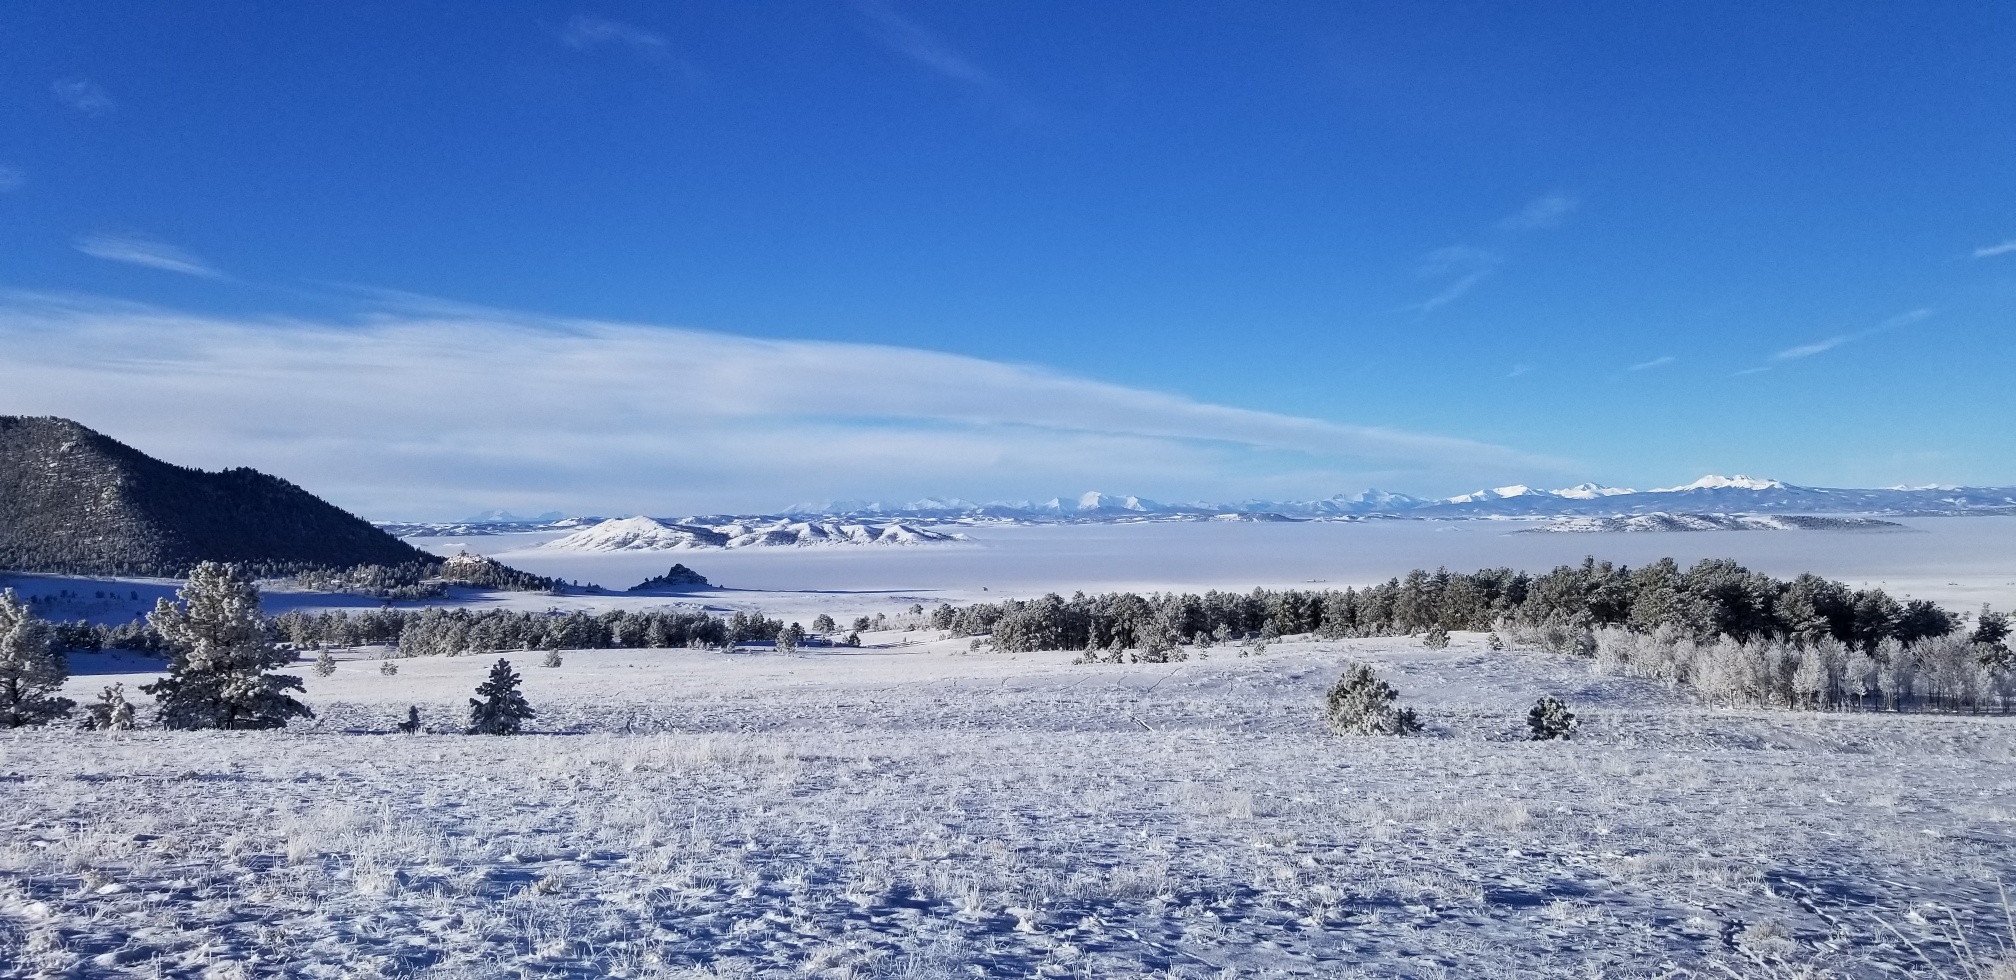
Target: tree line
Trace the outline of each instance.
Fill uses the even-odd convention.
[[[1326,638],[1395,636],[1453,630],[1491,631],[1502,623],[1547,630],[1588,654],[1594,631],[1605,627],[1646,634],[1665,628],[1696,638],[1729,637],[1740,642],[1769,638],[1806,642],[1828,639],[1867,653],[1888,639],[1908,644],[1954,632],[1961,618],[1926,600],[1897,600],[1879,588],[1859,590],[1809,573],[1785,580],[1754,572],[1729,559],[1706,559],[1685,570],[1668,558],[1635,569],[1592,559],[1537,575],[1502,567],[1467,573],[1419,570],[1364,589],[1138,594],[1127,592],[940,606],[931,613],[931,625],[959,636],[988,636],[1002,651],[1139,649],[1153,654],[1182,645],[1204,646],[1234,638],[1312,634]]]

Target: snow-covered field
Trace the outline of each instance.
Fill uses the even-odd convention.
[[[1999,717],[1773,714],[1702,709],[1648,683],[1593,676],[1581,661],[1485,649],[1473,634],[1438,652],[1403,641],[1280,642],[1252,657],[1225,646],[1178,665],[1070,665],[1068,656],[966,652],[967,643],[892,632],[868,636],[876,648],[795,654],[617,650],[569,653],[556,669],[518,658],[541,733],[508,738],[388,734],[412,703],[431,725],[453,730],[489,658],[406,659],[390,677],[370,658],[346,659],[329,679],[303,670],[318,721],[279,733],[7,733],[0,750],[0,942],[6,975],[332,976],[1746,976],[1963,976],[1949,933],[1989,950],[2007,932],[1997,886],[2016,872],[2016,722]],[[1345,656],[1372,661],[1432,725],[1427,738],[1346,740],[1320,731],[1316,706]],[[1585,723],[1574,743],[1519,742],[1524,710],[1543,692],[1567,697]],[[70,693],[84,697],[142,663],[108,657],[81,663]]]
[[[537,733],[504,739],[456,734],[491,657],[403,659],[388,677],[371,649],[345,654],[327,679],[299,664],[317,720],[275,733],[0,733],[0,976],[749,976],[1980,977],[2012,935],[1998,886],[2016,876],[2016,719],[1994,716],[1780,713],[1706,708],[1651,682],[1593,675],[1586,661],[1522,651],[1489,652],[1476,634],[1436,652],[1408,640],[1280,641],[1259,652],[1222,645],[1182,664],[1072,665],[1070,654],[1001,654],[919,629],[866,634],[867,648],[735,653],[679,650],[572,651],[553,669],[517,654]],[[623,587],[681,560],[731,588],[688,596],[460,595],[459,602],[527,608],[636,608],[682,602],[802,619],[900,613],[914,603],[1082,588],[1359,584],[1424,565],[1545,567],[1590,553],[1619,561],[1730,555],[1776,575],[1809,569],[1965,607],[2016,598],[2016,519],[1909,520],[1916,534],[1515,535],[1516,523],[1164,524],[975,529],[973,543],[929,548],[788,549],[542,557],[524,541],[454,538],[532,570]],[[1372,662],[1431,726],[1420,739],[1338,738],[1321,730],[1320,697],[1348,657]],[[49,606],[115,621],[168,589],[163,583],[18,578],[24,591],[72,595]],[[158,663],[128,654],[80,656],[66,694],[83,701],[115,681],[134,694]],[[1572,744],[1521,742],[1525,710],[1543,693],[1566,697],[1585,727]],[[269,609],[376,604],[326,595],[269,595]],[[392,734],[412,704],[433,733]]]

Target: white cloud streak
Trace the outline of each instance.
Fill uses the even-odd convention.
[[[1801,359],[1830,351],[1844,345],[1929,318],[1934,313],[1931,309],[1919,308],[1891,317],[1876,326],[1857,332],[1833,336],[1819,341],[1782,350],[1773,355],[1771,360],[1780,361]]]
[[[612,20],[578,14],[569,21],[561,36],[562,42],[576,49],[585,49],[605,45],[621,45],[649,52],[659,52],[667,47],[667,39],[660,34],[632,25]]]
[[[1547,194],[1532,200],[1519,211],[1501,220],[1498,227],[1507,230],[1536,230],[1557,227],[1571,214],[1579,208],[1580,202],[1572,196],[1557,192]]]
[[[1675,363],[1676,357],[1668,355],[1659,357],[1640,363],[1632,365],[1626,370],[1634,372],[1653,369]]]
[[[1412,307],[1424,313],[1432,312],[1464,296],[1496,271],[1504,259],[1496,253],[1468,246],[1448,246],[1430,253],[1417,274],[1424,280],[1440,280],[1443,284],[1440,292]]]
[[[867,22],[869,35],[891,50],[946,77],[972,85],[990,87],[996,83],[993,77],[942,40],[935,33],[897,13],[888,0],[862,0],[858,6]]]
[[[56,81],[51,87],[51,93],[57,101],[76,111],[94,115],[103,113],[115,108],[116,104],[107,91],[92,81],[82,78],[73,78]]]
[[[137,234],[100,233],[82,236],[74,243],[77,250],[93,257],[204,278],[219,279],[227,278],[222,272],[186,250]]]
[[[0,413],[66,415],[185,465],[258,465],[376,516],[445,516],[490,507],[648,512],[770,509],[796,499],[839,496],[909,497],[929,492],[1006,497],[1084,486],[1125,486],[1138,493],[1233,495],[1289,471],[1334,493],[1371,471],[1439,481],[1568,468],[1566,464],[1471,441],[1249,410],[1067,375],[1050,369],[913,349],[827,342],[767,340],[684,329],[462,311],[381,312],[355,324],[214,318],[100,301],[17,295],[0,299]]]
[[[1977,248],[1973,251],[1972,256],[1977,259],[1999,256],[2005,254],[2016,253],[2016,239],[2010,239],[1994,245]]]

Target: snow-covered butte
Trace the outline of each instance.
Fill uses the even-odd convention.
[[[546,550],[584,552],[661,551],[763,547],[835,545],[881,545],[904,546],[950,543],[961,540],[961,536],[934,531],[908,523],[834,520],[800,521],[785,519],[758,519],[715,524],[667,521],[644,516],[608,520],[538,546]]]

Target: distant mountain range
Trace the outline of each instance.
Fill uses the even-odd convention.
[[[0,570],[78,574],[179,576],[201,560],[245,563],[271,571],[440,561],[285,480],[247,468],[210,472],[168,464],[73,421],[50,417],[0,416]]]
[[[1968,513],[2016,513],[2016,488],[1899,487],[1883,489],[1814,488],[1750,477],[1709,475],[1686,485],[1642,491],[1587,483],[1554,491],[1519,485],[1491,488],[1447,498],[1427,499],[1377,490],[1314,500],[1165,504],[1135,496],[1118,496],[1094,492],[1072,499],[1057,498],[1034,504],[1025,502],[980,504],[931,498],[901,505],[854,502],[798,505],[786,510],[787,515],[912,517],[946,519],[997,518],[1040,520],[1108,520],[1164,516],[1198,518],[1232,514],[1269,514],[1303,519],[1385,517],[1456,519],[1503,517],[1617,516],[1666,512],[1926,515]]]
[[[860,501],[800,504],[770,515],[718,515],[653,520],[664,528],[713,528],[850,523],[876,528],[901,527],[900,537],[930,524],[1044,523],[1107,523],[1149,521],[1288,521],[1299,520],[1620,518],[1649,515],[1679,515],[1683,524],[1706,515],[1877,515],[1881,516],[2016,515],[2016,487],[1966,488],[1933,486],[1860,489],[1803,487],[1776,480],[1710,475],[1685,485],[1643,491],[1588,483],[1552,490],[1516,485],[1484,489],[1447,498],[1421,498],[1378,490],[1313,500],[1163,503],[1137,496],[1089,492],[1073,498],[979,503],[953,498],[926,498],[902,504]],[[445,523],[385,522],[379,526],[399,536],[487,535],[542,530],[575,531],[604,523],[602,518],[537,519],[479,520]],[[1660,525],[1661,521],[1631,525],[1641,530]],[[687,547],[708,547],[696,538]]]

